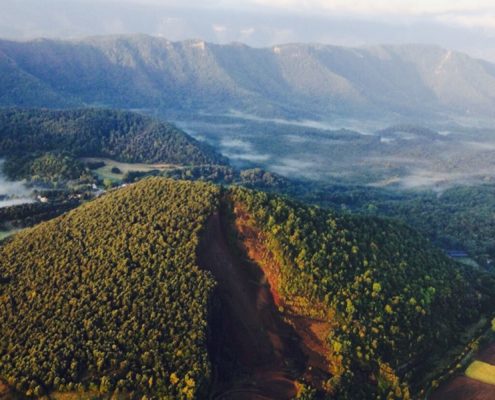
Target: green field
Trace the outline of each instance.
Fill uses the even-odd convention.
[[[155,164],[135,163],[125,163],[105,158],[92,158],[81,158],[81,161],[86,162],[104,162],[105,166],[94,170],[98,177],[102,179],[108,179],[114,182],[120,182],[126,173],[131,171],[144,172],[155,170],[163,171],[177,168],[177,166],[173,164],[169,164],[159,163]],[[115,167],[118,168],[123,173],[119,174],[114,173],[110,170]]]
[[[4,239],[9,236],[10,236],[18,231],[18,229],[14,229],[10,230],[0,230],[0,241]]]
[[[495,385],[495,366],[481,361],[475,360],[470,364],[465,373],[467,377],[480,381],[484,383]]]

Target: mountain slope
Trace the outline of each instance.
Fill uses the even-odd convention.
[[[154,120],[136,113],[107,110],[85,109],[63,111],[4,109],[0,111],[0,156],[20,156],[31,153],[50,152],[68,152],[79,157],[101,156],[127,162],[133,162],[185,164],[210,164],[225,163],[224,159],[209,147],[197,141],[172,125]]]
[[[323,342],[329,373],[333,376],[321,386],[339,398],[360,399],[371,398],[372,393],[379,398],[408,398],[410,391],[415,392],[425,384],[424,377],[438,366],[429,364],[458,342],[462,332],[483,313],[492,312],[495,281],[488,275],[462,269],[407,227],[377,219],[342,216],[317,208],[309,208],[261,193],[240,189],[231,192],[232,210],[241,239],[245,242],[247,251],[264,269],[278,305],[296,327],[298,318],[305,317],[317,322],[327,321],[330,325],[326,331],[327,337]],[[471,309],[471,316],[464,313]]]
[[[301,116],[339,114],[410,114],[427,116],[442,113],[492,116],[495,103],[495,68],[493,64],[471,58],[466,55],[437,47],[415,45],[350,48],[311,44],[290,44],[258,49],[239,44],[218,45],[196,40],[177,42],[143,35],[97,37],[73,41],[37,40],[26,42],[0,41],[0,67],[3,73],[0,82],[0,104],[6,106],[28,105],[37,107],[41,103],[51,107],[65,105],[102,105],[127,108],[149,108],[167,110],[225,112],[233,108],[262,115],[297,113]]]
[[[204,398],[207,391],[226,397],[235,392],[241,398],[291,397],[298,391],[328,393],[351,399],[383,398],[392,393],[401,398],[427,384],[422,381],[433,359],[458,342],[460,334],[492,304],[494,289],[490,279],[459,267],[408,228],[377,219],[358,219],[304,206],[277,197],[243,189],[224,189],[208,184],[152,178],[109,193],[61,217],[21,232],[0,247],[0,379],[24,393],[84,391],[95,397],[118,390],[122,395],[181,398]]]
[[[24,231],[0,249],[0,280],[0,376],[19,391],[38,396],[47,391],[87,390],[104,394],[116,388],[125,393],[153,394],[175,398],[192,398],[205,388],[210,372],[206,348],[206,333],[207,307],[214,283],[208,274],[198,269],[195,258],[199,230],[216,205],[219,190],[210,185],[181,183],[162,180],[146,180],[125,190],[113,192],[56,219]]]

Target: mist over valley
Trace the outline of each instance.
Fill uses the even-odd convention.
[[[0,208],[29,203],[34,202],[33,196],[33,189],[27,187],[25,182],[19,181],[13,181],[8,179],[3,173],[3,166],[4,160],[0,158]]]
[[[495,120],[494,5],[485,1],[367,1],[316,0],[182,1],[114,0],[24,1],[5,0],[0,21],[0,75],[0,400],[38,399],[317,400],[470,400],[495,398]]]

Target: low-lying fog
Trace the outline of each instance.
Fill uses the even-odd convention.
[[[383,122],[376,120],[342,119],[336,119],[324,121],[311,120],[307,119],[297,120],[292,120],[281,118],[265,118],[243,112],[239,110],[231,110],[229,114],[225,114],[226,117],[230,117],[252,121],[266,123],[273,123],[281,125],[287,125],[308,128],[312,128],[320,130],[334,130],[345,129],[354,130],[364,135],[368,135],[373,134],[373,132],[383,126]]]
[[[34,199],[32,197],[32,189],[27,188],[23,182],[15,182],[7,180],[7,179],[2,172],[3,170],[3,164],[4,160],[0,159],[0,208],[21,204],[34,202]]]
[[[334,120],[329,122],[284,120],[279,118],[266,119],[234,111],[226,115],[205,115],[189,120],[176,122],[179,126],[198,139],[208,142],[231,160],[232,164],[241,167],[258,166],[285,176],[307,178],[329,182],[336,181],[386,187],[437,189],[441,190],[453,185],[495,182],[495,130],[456,124],[423,122],[414,124],[395,124],[385,121]]]

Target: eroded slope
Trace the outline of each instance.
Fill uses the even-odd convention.
[[[422,387],[426,373],[436,369],[431,360],[437,360],[447,348],[457,344],[461,333],[483,313],[490,312],[493,302],[492,278],[455,264],[409,228],[379,219],[342,216],[321,209],[308,207],[273,196],[238,188],[229,191],[234,216],[249,253],[266,272],[282,314],[294,325],[297,321],[294,316],[327,322],[325,330],[315,325],[299,327],[300,337],[307,331],[314,338],[324,338],[319,348],[326,360],[331,377],[322,384],[310,378],[310,382],[339,398],[364,399],[374,397],[408,398]],[[316,340],[307,347],[318,348]]]

